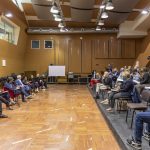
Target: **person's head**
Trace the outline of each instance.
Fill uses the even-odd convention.
[[[121,67],[120,72],[123,72],[124,70],[124,68],[122,68]]]
[[[41,75],[37,74],[36,77],[39,77]]]
[[[130,72],[128,71],[124,71],[122,74],[123,80],[126,80],[130,79]]]
[[[110,76],[109,75],[109,72],[105,71],[103,76],[106,77]]]
[[[34,78],[33,74],[32,76],[31,74],[31,78]]]
[[[27,76],[24,76],[24,80],[27,80]]]
[[[12,83],[14,79],[12,78],[14,77],[8,77],[7,80],[8,83]]]
[[[17,79],[21,79],[21,75],[17,75]]]
[[[115,68],[114,67],[113,72],[117,72],[118,70],[119,69]]]
[[[100,77],[100,75],[97,71],[96,76],[96,77]]]
[[[133,69],[132,74],[133,72],[133,75],[137,73],[138,72],[137,69]]]

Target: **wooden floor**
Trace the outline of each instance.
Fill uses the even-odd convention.
[[[42,91],[37,95],[35,96],[33,100],[28,103],[22,104],[20,108],[15,107],[15,110],[9,111],[4,110],[5,114],[9,115],[9,119],[0,119],[0,150],[121,150],[118,145],[111,131],[107,125],[102,115],[98,109],[86,86],[82,85],[50,85],[48,91]]]

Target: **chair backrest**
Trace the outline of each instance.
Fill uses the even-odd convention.
[[[68,78],[72,78],[70,79],[74,78],[74,76],[73,72],[68,72]]]

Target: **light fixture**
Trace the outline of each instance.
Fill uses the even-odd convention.
[[[58,25],[59,28],[63,28],[64,26],[63,22],[60,22]]]
[[[98,25],[103,26],[104,24],[104,20],[100,19],[102,20],[99,20]]]
[[[62,20],[61,16],[57,15],[59,16],[55,17],[55,21],[62,21]]]
[[[60,27],[60,32],[65,32],[66,30],[63,26],[61,29]]]
[[[13,17],[12,13],[6,13],[5,16],[9,18]]]
[[[100,25],[99,27],[98,25],[96,28],[96,31],[100,31],[101,29]]]
[[[145,15],[149,13],[149,11],[145,9],[146,10],[142,10],[141,13],[141,14]]]
[[[108,0],[108,2],[106,4],[106,10],[113,10],[114,8],[114,4],[113,6],[112,0]]]
[[[104,9],[105,8],[105,4],[101,4],[103,5],[100,5],[100,9]]]
[[[53,14],[53,17],[55,18],[60,14]]]
[[[109,18],[108,17],[108,13],[105,11],[103,11],[101,17],[103,19]]]
[[[59,10],[57,6],[56,5],[55,3],[51,8],[50,11],[51,13],[55,14],[59,13]]]

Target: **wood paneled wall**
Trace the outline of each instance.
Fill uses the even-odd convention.
[[[119,68],[125,65],[133,65],[136,59],[140,43],[138,40],[132,39],[122,39],[124,40],[117,39],[116,34],[91,34],[77,35],[74,34],[70,35],[28,35],[27,50],[25,56],[25,70],[28,71],[35,70],[40,73],[46,72],[49,64],[60,65],[65,65],[66,67],[66,71],[72,71],[76,73],[85,74],[90,73],[94,68],[98,71],[104,70],[105,66],[109,63],[110,63]],[[44,49],[44,40],[48,40],[49,39],[53,39],[54,41],[54,48],[52,49]],[[41,44],[39,45],[41,45],[40,49],[31,49],[31,40],[40,40]]]
[[[19,26],[20,26],[21,30],[20,31],[18,42],[18,44],[16,45],[6,42],[8,41],[0,40],[0,77],[2,76],[6,76],[11,74],[12,73],[20,73],[24,72],[25,63],[24,65],[25,59],[26,45],[27,39],[27,35],[25,29],[26,31],[26,24],[15,16],[13,18],[13,22]],[[5,59],[6,61],[6,67],[2,67],[2,60]]]
[[[147,59],[148,56],[150,56],[150,31],[149,29],[148,36],[146,37],[142,40],[141,41],[142,45],[141,46],[140,52],[139,50],[140,53],[137,58],[137,59],[140,63],[140,66],[143,67],[149,65],[150,61],[148,60]]]

